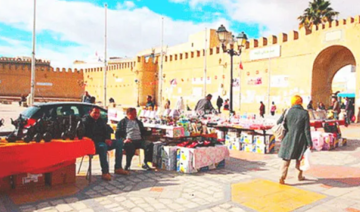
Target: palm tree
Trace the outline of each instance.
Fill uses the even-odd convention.
[[[299,16],[298,18],[299,22],[300,20],[299,27],[300,30],[303,26],[307,29],[311,29],[313,25],[315,25],[322,24],[326,22],[330,22],[335,19],[333,18],[339,14],[339,12],[333,10],[330,6],[330,1],[324,0],[314,0],[311,2],[309,2],[309,7],[305,9],[303,15]]]

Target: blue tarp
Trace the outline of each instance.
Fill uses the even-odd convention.
[[[339,94],[336,96],[341,97],[355,98],[355,93],[337,93]]]

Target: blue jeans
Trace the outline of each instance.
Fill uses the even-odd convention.
[[[122,168],[122,162],[123,140],[121,139],[115,139],[117,140],[112,140],[112,144],[113,145],[109,146],[104,142],[96,142],[95,145],[96,149],[96,153],[99,154],[100,163],[103,175],[104,174],[109,173],[109,167],[107,159],[107,151],[115,149],[115,170],[118,169]]]

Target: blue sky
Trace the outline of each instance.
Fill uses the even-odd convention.
[[[186,42],[189,35],[210,28],[216,29],[220,24],[224,24],[228,30],[237,33],[244,31],[251,39],[272,34],[277,35],[282,32],[288,32],[297,28],[297,18],[307,6],[308,1],[268,0],[221,0],[125,0],[118,1],[106,0],[37,0],[37,21],[36,52],[37,58],[51,59],[51,64],[56,67],[71,67],[74,60],[90,60],[97,51],[100,56],[104,51],[104,3],[108,4],[108,56],[133,57],[139,51],[152,48],[160,45],[161,35],[161,17],[164,17],[164,39],[165,45],[173,45]],[[32,30],[33,0],[0,0],[0,5],[7,5],[0,8],[0,56],[10,57],[21,56],[31,56],[32,46]],[[346,5],[340,0],[332,0],[332,7],[340,12],[340,18],[360,14],[355,7],[346,7],[352,3],[358,3],[353,0],[348,0]]]

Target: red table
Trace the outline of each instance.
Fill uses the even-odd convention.
[[[37,174],[50,172],[74,162],[75,159],[84,155],[95,154],[95,149],[94,142],[88,138],[84,138],[80,140],[53,140],[47,143],[42,142],[38,143],[33,142],[29,143],[20,142],[18,143],[0,143],[0,178],[23,173],[28,173]]]
[[[347,126],[347,122],[346,124],[345,120],[311,120],[310,122],[310,126],[316,128],[314,129],[318,128],[322,128],[323,126],[323,122],[333,124],[331,123],[336,123],[340,126],[341,125]]]

